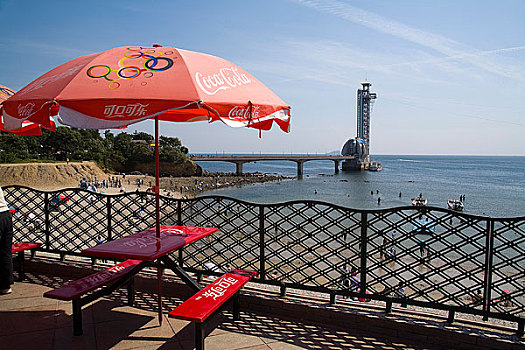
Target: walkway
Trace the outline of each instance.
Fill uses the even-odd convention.
[[[41,295],[52,286],[63,284],[62,279],[43,275],[28,274],[28,282],[16,283],[12,294],[0,297],[0,349],[111,349],[191,349],[193,345],[193,326],[187,322],[165,318],[163,325],[159,327],[155,312],[156,299],[154,294],[137,292],[136,307],[127,306],[121,300],[126,300],[125,293],[115,293],[109,298],[103,298],[87,306],[83,311],[84,321],[84,336],[72,336],[71,302],[64,302],[45,298]],[[217,318],[218,326],[206,339],[206,348],[210,350],[244,349],[249,350],[282,349],[435,349],[432,347],[419,346],[408,343],[393,343],[387,340],[347,331],[338,330],[251,313],[243,313],[241,322],[233,322],[229,312],[225,312]],[[167,298],[164,305],[166,313],[179,303],[179,299]]]

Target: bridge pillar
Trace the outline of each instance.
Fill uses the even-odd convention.
[[[339,160],[334,160],[335,172],[335,174],[338,174],[339,172]]]
[[[237,162],[235,163],[236,165],[236,174],[237,176],[241,176],[242,175],[243,167],[243,163],[241,162]]]
[[[295,162],[297,163],[297,175],[298,177],[302,177],[303,175],[303,167],[304,161],[300,160]]]

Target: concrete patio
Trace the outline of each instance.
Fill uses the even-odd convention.
[[[385,317],[371,310],[350,308],[346,306],[329,306],[296,300],[292,297],[262,296],[249,290],[243,295],[241,321],[234,322],[228,309],[213,320],[215,327],[206,338],[206,349],[417,349],[525,349],[525,342],[501,328],[493,330],[445,324],[438,320],[393,315]],[[172,282],[165,280],[164,321],[160,327],[156,315],[156,294],[150,290],[151,278],[141,276],[137,284],[136,304],[132,307],[126,305],[125,290],[119,291],[107,297],[99,299],[83,308],[84,336],[73,336],[71,303],[44,298],[42,293],[76,278],[75,274],[85,274],[89,267],[65,262],[34,259],[26,265],[28,271],[25,281],[15,283],[12,294],[0,296],[0,349],[162,349],[192,349],[194,344],[193,335],[194,329],[192,323],[167,318],[167,313],[185,298],[179,295],[173,296]],[[350,309],[341,313],[338,308]],[[72,272],[65,276],[64,271]]]

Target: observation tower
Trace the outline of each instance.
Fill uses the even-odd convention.
[[[369,151],[370,141],[370,122],[371,108],[375,99],[377,98],[377,94],[374,92],[370,92],[371,83],[367,82],[361,83],[362,88],[357,90],[357,135],[355,139],[349,139],[344,145],[341,151],[342,156],[354,156],[354,160],[347,160],[342,163],[342,171],[348,171],[369,169],[370,163],[370,155]]]

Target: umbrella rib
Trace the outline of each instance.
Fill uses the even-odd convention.
[[[58,101],[63,91],[68,88],[68,87],[75,78],[78,77],[79,73],[83,72],[85,68],[89,65],[97,58],[102,54],[106,52],[100,52],[98,53],[92,54],[93,58],[84,64],[82,68],[75,74],[74,75],[72,79],[59,91],[53,100],[60,105],[60,103]]]
[[[184,57],[183,52],[186,52],[186,50],[176,48],[175,50],[179,53],[180,56],[183,63],[183,66],[189,77],[191,82],[195,81],[194,80],[190,71],[188,67],[188,65],[187,61]],[[201,100],[202,102],[202,97],[196,87],[196,84],[192,84],[192,87],[194,91],[196,96],[198,96],[200,102]]]

